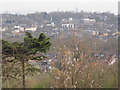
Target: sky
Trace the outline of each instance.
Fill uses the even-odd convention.
[[[43,12],[60,11],[78,11],[78,12],[82,10],[84,11],[91,12],[104,12],[109,11],[115,14],[119,13],[118,12],[118,0],[99,0],[101,1],[93,0],[89,0],[89,3],[88,0],[15,0],[17,1],[13,0],[0,0],[0,13],[13,13],[24,14],[36,12]]]

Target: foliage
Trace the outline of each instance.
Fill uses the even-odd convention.
[[[78,38],[80,37],[73,36],[69,39],[65,40],[64,36],[59,38],[61,39],[57,41],[53,41],[54,43],[55,48],[53,48],[56,52],[57,55],[56,55],[59,60],[60,61],[56,62],[60,66],[54,69],[53,69],[52,73],[53,83],[52,87],[55,88],[117,88],[118,86],[118,78],[117,66],[117,62],[114,64],[109,66],[109,64],[103,60],[102,59],[98,60],[95,55],[97,53],[101,51],[102,52],[104,52],[103,48],[105,47],[110,48],[105,51],[110,52],[108,51],[113,50],[113,48],[111,47],[115,46],[113,42],[115,41],[116,42],[115,40],[113,41],[108,40],[106,43],[105,42],[98,39],[95,39],[87,36],[82,39]],[[103,43],[105,44],[108,43],[112,45],[112,46],[107,47],[107,45],[102,45]],[[93,41],[97,41],[96,42],[97,47],[95,48]],[[116,50],[117,46],[116,48],[115,47],[114,50]]]
[[[17,43],[19,42],[10,43],[4,40],[2,40],[2,44],[3,64],[2,63],[3,67],[3,86],[7,87],[9,87],[9,85],[6,86],[6,83],[10,84],[11,80],[16,79],[18,83],[20,83],[22,79],[22,84],[23,82],[25,87],[25,76],[30,75],[28,74],[36,73],[37,70],[37,74],[40,70],[38,70],[32,67],[28,62],[29,60],[33,60],[38,59],[36,60],[41,60],[45,58],[47,58],[43,55],[39,54],[39,56],[34,55],[39,52],[40,53],[44,53],[48,51],[51,45],[51,43],[49,41],[50,38],[48,38],[44,35],[46,34],[41,33],[39,38],[34,38],[30,33],[26,32],[26,37],[24,39],[24,43]],[[11,88],[13,86],[11,85],[10,85]],[[22,86],[21,84],[20,86]],[[44,58],[41,58],[42,57]]]

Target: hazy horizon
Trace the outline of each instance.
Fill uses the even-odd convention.
[[[116,2],[5,2],[7,3],[3,2],[5,3],[1,3],[1,8],[0,13],[7,13],[16,14],[14,13],[20,14],[24,14],[38,12],[46,12],[61,11],[69,11],[80,12],[81,10],[87,12],[97,12],[101,13],[104,12],[108,12],[108,11],[117,15],[118,13],[118,3]]]

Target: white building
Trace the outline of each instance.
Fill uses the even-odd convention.
[[[22,26],[17,25],[13,27],[15,28],[13,29],[18,29]]]
[[[97,31],[93,31],[93,33],[91,34],[95,35],[99,35],[99,32]]]
[[[24,32],[25,30],[25,28],[21,27],[19,30],[19,31]]]
[[[24,32],[22,31],[26,30],[22,27],[18,25],[14,26],[13,30]]]
[[[96,20],[94,19],[85,18],[84,20],[83,18],[84,24],[92,24],[96,23]]]
[[[5,28],[0,27],[0,31],[3,31],[1,32],[5,31]]]
[[[53,23],[47,23],[46,26],[49,27],[55,27],[55,24]]]
[[[73,24],[62,24],[62,27],[65,28],[75,28],[75,25]]]
[[[69,18],[69,21],[72,21],[73,19],[74,18]]]
[[[37,26],[31,26],[33,27],[25,28],[25,31],[36,31],[37,30]]]

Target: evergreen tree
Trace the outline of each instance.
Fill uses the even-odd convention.
[[[24,41],[23,43],[13,42],[15,43],[10,43],[4,40],[2,40],[2,50],[3,58],[8,57],[14,57],[14,59],[20,61],[22,66],[22,81],[23,87],[24,89],[26,85],[25,84],[25,74],[26,76],[25,69],[25,63],[29,64],[28,63],[27,61],[30,60],[42,60],[42,58],[47,58],[43,55],[37,56],[34,54],[39,53],[46,53],[49,49],[51,45],[50,41],[48,40],[51,38],[47,38],[47,36],[43,33],[40,34],[38,38],[34,38],[29,32],[26,32],[26,37],[25,35]],[[11,60],[12,63],[15,60]],[[30,68],[29,70],[31,70]]]

